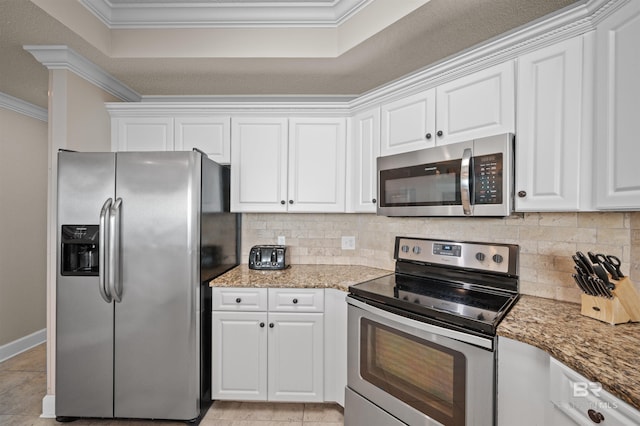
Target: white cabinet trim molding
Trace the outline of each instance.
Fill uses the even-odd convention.
[[[0,92],[0,108],[3,108],[46,122],[48,121],[48,110],[4,93]]]

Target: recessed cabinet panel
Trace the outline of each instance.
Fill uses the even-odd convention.
[[[380,153],[380,108],[373,109],[356,115],[352,120],[351,160],[350,158],[351,176],[350,189],[348,197],[349,205],[349,211],[367,213],[375,213],[377,204],[376,196],[377,190],[376,160]]]
[[[518,60],[518,87],[516,153],[516,194],[516,211],[576,211],[579,207],[580,163],[582,143],[589,137],[582,132],[583,90],[583,38],[580,36],[522,56]]]
[[[514,77],[513,60],[504,63],[443,84],[437,87],[436,102],[436,125],[438,137],[436,145],[448,144],[497,134],[514,132]]]
[[[216,117],[180,117],[175,119],[175,150],[190,150],[196,148],[206,153],[209,158],[221,164],[229,164],[230,160],[230,116]]]
[[[213,364],[212,391],[212,399],[221,399],[265,400],[267,392],[267,359],[266,355],[267,341],[267,312],[221,312],[213,311],[213,338],[212,343],[213,349],[212,360]]]
[[[117,150],[120,151],[171,151],[174,149],[173,136],[173,118],[139,117],[132,117],[130,118],[120,118],[115,121]]]
[[[380,151],[383,156],[406,152],[435,146],[435,112],[436,98],[435,89],[430,89],[381,106],[381,146]]]
[[[231,187],[231,205],[232,211],[284,212],[288,209],[285,201],[287,197],[287,118],[233,118],[232,123]]]
[[[640,205],[640,175],[637,170],[640,156],[640,145],[638,141],[638,112],[640,108],[640,57],[638,53],[638,40],[640,40],[640,2],[631,1],[598,25],[596,32],[597,54],[597,76],[596,115],[597,119],[596,156],[595,164],[597,192],[596,206],[601,209],[638,209]]]
[[[307,119],[293,118],[290,121],[289,160],[289,183],[288,188],[289,201],[288,212],[345,212],[346,162],[346,149],[345,118],[311,118]]]

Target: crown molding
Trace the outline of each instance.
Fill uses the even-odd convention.
[[[4,93],[0,92],[0,108],[4,108],[18,113],[27,116],[46,122],[48,121],[48,110]]]
[[[294,2],[273,1],[269,2],[252,1],[246,2],[234,2],[223,0],[205,3],[196,1],[188,3],[175,1],[155,1],[151,2],[131,1],[124,2],[111,0],[80,0],[81,4],[90,11],[110,29],[171,28],[229,28],[286,27],[336,27],[375,0],[338,0],[303,2],[298,1]]]
[[[22,47],[30,53],[42,64],[50,70],[61,69],[72,71],[74,73],[123,101],[130,102],[137,102],[141,100],[141,95],[113,77],[104,70],[65,45],[26,45]]]

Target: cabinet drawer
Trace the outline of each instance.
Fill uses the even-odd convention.
[[[552,403],[561,411],[578,424],[583,425],[600,423],[608,425],[622,425],[640,424],[640,413],[632,407],[602,389],[599,383],[592,382],[556,360],[552,358],[550,362],[550,398]]]
[[[223,288],[217,287],[212,289],[212,306],[213,310],[228,311],[267,311],[267,288]]]
[[[269,311],[286,312],[323,312],[324,308],[324,289],[280,289],[269,289]]]

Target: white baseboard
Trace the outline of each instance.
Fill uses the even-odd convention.
[[[45,395],[42,402],[42,411],[41,418],[56,418],[55,411],[55,395]]]
[[[6,344],[0,347],[0,362],[4,361],[46,341],[47,336],[46,329],[43,329]]]

